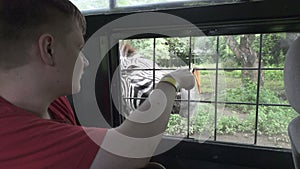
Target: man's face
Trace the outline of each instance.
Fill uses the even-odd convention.
[[[59,52],[57,59],[58,68],[57,73],[60,78],[58,80],[59,86],[60,84],[62,88],[66,94],[78,93],[80,90],[80,80],[83,73],[84,68],[88,66],[88,62],[87,60],[81,51],[84,45],[84,41],[82,31],[78,24],[74,24],[75,26],[70,33],[68,33],[63,41],[58,47],[58,51],[56,52]]]

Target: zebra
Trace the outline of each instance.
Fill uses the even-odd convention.
[[[141,103],[148,97],[150,93],[153,89],[156,83],[158,83],[162,77],[166,74],[170,72],[170,70],[165,70],[155,71],[155,76],[153,76],[153,69],[160,69],[160,66],[153,62],[152,60],[145,58],[139,53],[129,44],[121,44],[119,48],[120,56],[121,81],[121,85],[122,97],[124,98],[122,103],[124,114],[129,115],[131,111],[136,110]],[[179,114],[184,117],[187,117],[188,108],[187,104],[183,104],[178,100],[188,100],[188,91],[183,89],[177,92],[174,105],[173,104],[172,114]],[[195,76],[197,89],[200,94],[200,77],[197,71],[194,71],[193,73]],[[194,113],[196,106],[195,102],[194,104],[190,103],[190,112]]]

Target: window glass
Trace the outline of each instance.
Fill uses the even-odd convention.
[[[212,1],[194,0],[117,0],[117,6],[120,7],[136,6],[147,5],[159,4],[166,3],[174,3],[179,2],[183,3],[184,6],[195,6],[210,5],[214,5],[228,3],[234,3],[241,2],[238,0],[231,0],[213,1]]]
[[[187,98],[183,95],[176,99],[166,133],[166,135],[187,137],[196,139],[200,141],[206,139],[215,141],[239,143],[244,144],[253,144],[263,146],[283,148],[290,148],[290,140],[288,139],[287,128],[290,121],[298,115],[290,106],[285,95],[283,79],[283,71],[285,56],[289,47],[298,36],[299,38],[299,33],[273,33],[271,34],[251,34],[224,36],[188,37],[155,38],[126,40],[126,43],[131,45],[134,49],[134,53],[126,59],[135,58],[144,58],[143,65],[150,65],[139,72],[134,74],[141,79],[139,82],[136,77],[134,83],[145,84],[155,77],[152,82],[157,83],[163,74],[179,68],[194,68],[198,70],[199,82],[199,87],[192,91]],[[144,75],[149,74],[149,81],[145,80],[145,77],[137,76],[140,74]]]
[[[287,129],[289,124],[292,120],[293,119],[298,116],[298,114],[294,109],[290,107],[274,106],[261,106],[259,107],[258,118],[258,129],[257,144],[263,146],[273,147],[284,148],[290,148],[291,146],[289,138]],[[255,112],[250,112],[250,119],[254,119],[255,115],[253,113]]]
[[[255,110],[255,106],[247,105],[234,105],[226,104],[226,108],[220,111],[217,123],[217,134],[216,139],[217,141],[230,142],[236,143],[253,144],[255,135],[254,136],[255,126],[255,114],[251,116],[251,114],[247,111],[254,110]]]
[[[109,0],[69,0],[73,3],[78,7],[81,11],[86,10],[103,9],[108,9],[109,7]]]

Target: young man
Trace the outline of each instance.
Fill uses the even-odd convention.
[[[81,52],[84,43],[85,19],[77,8],[67,0],[1,0],[0,5],[0,135],[1,140],[0,155],[0,168],[14,168],[39,169],[43,168],[86,169],[91,168],[104,169],[130,169],[143,167],[147,164],[161,137],[161,133],[165,130],[175,95],[175,89],[183,88],[190,89],[194,86],[194,78],[188,70],[178,70],[167,75],[158,85],[154,93],[150,95],[150,101],[147,101],[119,127],[115,129],[87,128],[76,125],[73,112],[65,96],[80,91],[80,81],[84,68],[88,66],[88,61]],[[143,112],[152,113],[155,117],[143,118]],[[155,100],[162,100],[164,104],[155,102]],[[138,148],[138,152],[130,152]]]

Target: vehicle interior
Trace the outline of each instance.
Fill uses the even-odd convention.
[[[122,45],[129,44],[139,56],[150,60],[154,66],[130,71],[142,71],[151,73],[153,83],[157,83],[156,78],[163,70],[167,72],[181,68],[188,68],[199,72],[199,88],[192,92],[188,92],[188,97],[175,100],[181,107],[181,113],[172,113],[168,127],[160,144],[162,149],[167,147],[166,151],[154,155],[150,160],[159,163],[170,169],[292,169],[298,166],[296,158],[299,157],[299,138],[297,134],[299,127],[298,121],[291,127],[289,136],[288,127],[291,121],[298,117],[297,98],[292,92],[298,93],[298,83],[288,79],[292,79],[300,73],[297,68],[300,44],[293,46],[300,37],[300,0],[275,0],[271,1],[263,0],[193,0],[135,1],[109,0],[87,1],[73,0],[74,4],[83,12],[87,20],[86,45],[83,52],[91,63],[83,79],[81,92],[69,97],[77,116],[77,120],[81,125],[112,128],[119,126],[126,117],[123,105],[128,100],[142,100],[139,96],[130,98],[124,96],[120,80],[127,70],[122,67]],[[285,66],[285,61],[289,50],[292,46],[297,51]],[[285,90],[285,86],[289,86],[289,94]],[[286,67],[291,67],[290,71],[285,71]]]

